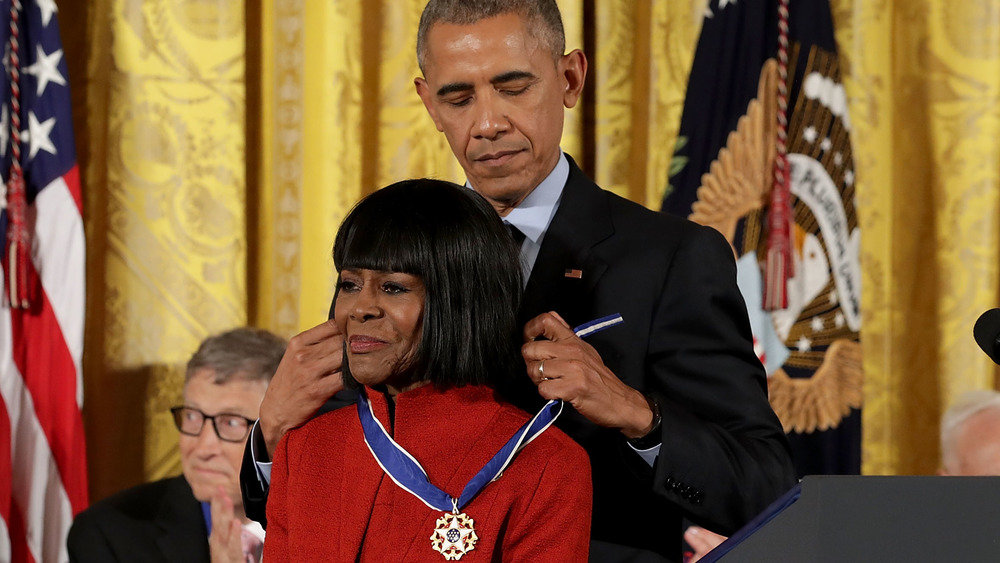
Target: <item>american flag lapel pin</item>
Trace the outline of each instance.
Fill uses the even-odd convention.
[[[583,274],[582,270],[576,269],[566,269],[564,275],[567,278],[582,279]]]

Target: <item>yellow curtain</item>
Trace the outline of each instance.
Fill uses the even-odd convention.
[[[590,79],[594,83],[595,127],[588,132],[595,145],[596,161],[592,168],[595,181],[602,187],[658,210],[666,186],[670,160],[679,127],[688,78],[706,4],[706,0],[666,1],[595,0],[594,52],[588,53],[592,67]]]
[[[890,0],[879,2],[836,0],[832,1],[854,129],[854,152],[858,175],[859,214],[862,226],[863,318],[862,338],[866,379],[863,418],[863,472],[867,474],[927,474],[936,470],[938,454],[938,421],[943,410],[963,391],[997,387],[997,368],[978,349],[972,337],[972,327],[980,312],[1000,304],[1000,5],[996,1]]]
[[[288,336],[325,320],[333,290],[332,242],[339,222],[358,198],[389,182],[412,176],[434,176],[461,182],[465,177],[413,91],[415,31],[424,0],[264,0],[258,2],[138,0],[96,0],[91,3],[60,2],[67,45],[85,187],[88,243],[88,323],[85,364],[87,422],[93,497],[177,471],[176,434],[164,410],[179,398],[182,365],[203,336],[245,321]],[[977,314],[1000,303],[1000,13],[995,0],[955,3],[942,0],[831,0],[852,114],[859,203],[863,232],[865,405],[864,414],[864,472],[877,474],[930,473],[936,466],[936,433],[939,414],[961,390],[995,387],[997,372],[970,337]],[[585,98],[568,116],[562,144],[602,186],[657,209],[664,187],[705,0],[561,0],[569,48],[584,47],[592,64]]]
[[[85,352],[85,412],[93,496],[95,500],[125,486],[179,472],[177,438],[167,409],[180,402],[184,365],[203,337],[246,322],[246,288],[244,19],[242,2],[177,2],[170,0],[97,0],[86,13],[92,44],[85,83],[86,125],[77,124],[79,144],[86,146],[85,199],[88,246],[88,298]]]
[[[335,281],[331,253],[337,227],[352,205],[363,195],[395,179],[418,175],[435,175],[460,182],[462,176],[442,137],[417,134],[433,124],[423,116],[421,101],[411,93],[416,61],[403,46],[415,44],[416,25],[422,7],[418,2],[270,0],[263,3],[261,22],[261,136],[256,140],[262,148],[258,187],[261,205],[255,235],[259,251],[255,272],[259,288],[252,297],[256,323],[288,336],[326,320]]]

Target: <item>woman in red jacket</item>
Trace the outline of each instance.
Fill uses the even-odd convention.
[[[272,471],[264,561],[586,561],[592,501],[589,462],[583,449],[551,424],[562,406],[552,401],[534,417],[503,401],[495,390],[511,377],[526,377],[516,317],[522,287],[519,254],[507,230],[489,204],[471,190],[436,180],[409,180],[386,187],[362,200],[343,222],[334,245],[334,259],[339,278],[333,319],[344,338],[344,383],[361,389],[357,407],[332,411],[285,435],[279,442]]]

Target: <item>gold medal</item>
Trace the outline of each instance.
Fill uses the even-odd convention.
[[[478,538],[474,529],[474,521],[464,513],[460,513],[456,511],[452,513],[446,513],[436,521],[436,527],[430,538],[433,549],[441,553],[446,560],[458,560],[469,551],[473,550]]]

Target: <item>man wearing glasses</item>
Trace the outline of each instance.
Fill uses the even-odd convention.
[[[95,504],[76,517],[68,538],[70,560],[76,562],[134,561],[193,562],[260,562],[264,529],[245,517],[238,479],[243,452],[250,427],[258,416],[260,403],[285,350],[286,341],[266,331],[247,328],[239,328],[206,339],[187,364],[182,404],[171,409],[178,430],[183,475],[138,486],[121,492]]]

